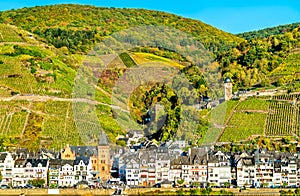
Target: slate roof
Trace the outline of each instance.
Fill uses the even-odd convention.
[[[190,164],[195,164],[197,162],[199,164],[203,162],[204,161],[206,162],[207,161],[206,158],[207,160],[206,155],[207,151],[206,148],[193,148],[191,149],[190,158]]]
[[[208,154],[208,162],[211,163],[215,163],[226,162],[230,162],[224,153],[223,153],[219,151],[216,153],[212,152]]]
[[[0,156],[0,163],[4,163],[4,161],[7,155],[7,153],[1,153]]]
[[[104,131],[102,131],[101,136],[99,142],[98,146],[99,145],[100,146],[107,146],[108,144],[107,137]]]
[[[195,157],[190,157],[190,164],[206,164],[207,162],[207,158],[206,154],[197,154],[195,155],[193,156]]]
[[[15,168],[17,166],[22,166],[20,165],[25,166],[26,160],[27,159],[20,158],[18,159],[16,159],[14,163]]]
[[[254,166],[255,165],[254,158],[250,157],[246,158],[244,158],[241,160],[243,165],[248,166]]]
[[[130,130],[127,134],[129,138],[131,138],[135,135],[133,134],[142,135],[143,135],[143,131],[141,130]]]
[[[55,169],[60,168],[65,165],[68,164],[72,166],[74,165],[74,161],[72,160],[67,160],[55,159],[51,159],[53,160],[49,160],[49,168],[51,168]]]
[[[41,162],[42,167],[46,167],[47,166],[48,160],[46,159],[27,159],[26,164],[29,162],[31,163],[32,167],[38,167],[38,166]]]
[[[76,157],[76,159],[74,161],[74,165],[79,165],[80,161],[82,160],[85,165],[88,165],[90,160],[89,157],[81,156],[80,157]]]
[[[275,170],[276,168],[281,169],[281,167],[282,163],[279,161],[275,162],[274,161],[274,166]],[[280,171],[280,170],[279,169],[279,171]]]
[[[188,156],[179,156],[171,160],[170,165],[190,165],[189,158]]]
[[[97,147],[95,146],[70,146],[70,147],[73,152],[75,152],[76,157],[88,157],[97,156],[98,154]]]
[[[149,161],[149,153],[148,155],[147,151],[143,150],[144,151],[139,151],[139,158],[142,164],[143,162],[148,163]]]

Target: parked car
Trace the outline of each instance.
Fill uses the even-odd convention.
[[[1,187],[1,189],[10,189],[11,187],[5,184],[2,184]]]
[[[155,183],[157,184],[153,185],[153,187],[157,188],[161,188],[161,184],[159,183]]]
[[[26,187],[19,185],[13,186],[14,189],[21,189]]]
[[[29,184],[27,184],[23,187],[29,189],[33,189],[35,187]]]

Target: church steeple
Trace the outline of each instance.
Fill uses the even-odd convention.
[[[107,146],[108,144],[107,138],[105,133],[106,132],[102,131],[100,139],[98,145],[101,146]]]
[[[98,155],[97,158],[97,171],[100,171],[99,176],[102,182],[104,182],[110,178],[110,167],[111,169],[110,162],[110,147],[108,143],[108,140],[104,131],[102,131],[99,142],[97,148]]]

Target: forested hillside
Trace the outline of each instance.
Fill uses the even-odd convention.
[[[291,31],[294,29],[300,26],[300,23],[298,22],[296,23],[289,24],[283,25],[279,25],[279,26],[262,29],[260,30],[247,32],[236,34],[239,37],[243,38],[247,40],[256,39],[260,39],[268,37],[272,35],[285,34],[283,33]]]
[[[46,39],[48,43],[60,48],[64,46],[68,47],[70,51],[74,53],[79,52],[87,52],[91,45],[98,41],[102,38],[115,32],[131,27],[143,25],[161,25],[173,27],[191,35],[197,38],[205,47],[213,52],[224,51],[235,45],[242,40],[242,39],[199,21],[185,18],[175,15],[163,12],[138,9],[129,9],[107,8],[78,5],[57,5],[53,6],[48,6],[29,8],[25,8],[16,10],[0,12],[0,22],[12,24],[34,33]]]
[[[238,46],[220,55],[217,60],[219,63],[224,76],[230,77],[234,82],[234,86],[235,90],[249,88],[254,86],[261,87],[270,87],[271,85],[280,86],[297,81],[299,81],[299,62],[300,34],[300,27],[295,28],[282,34],[274,35],[261,39],[254,39],[240,43]]]

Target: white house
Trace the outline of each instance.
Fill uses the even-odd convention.
[[[0,168],[2,175],[2,184],[10,184],[12,183],[13,173],[12,173],[14,166],[14,160],[11,153],[7,152],[3,153],[1,153],[0,160]]]
[[[154,152],[149,151],[147,154],[148,154],[148,185],[153,186],[156,182],[156,156]]]
[[[250,187],[248,186],[254,185],[255,181],[255,165],[254,158],[252,157],[242,157],[237,164],[237,185],[238,186],[240,187],[245,186]]]
[[[139,185],[140,177],[140,168],[139,161],[136,157],[136,159],[132,159],[127,162],[126,165],[126,184],[130,186],[135,186]]]
[[[164,147],[160,147],[157,149],[156,156],[156,183],[169,180],[170,161],[171,157],[168,152],[168,148]]]
[[[172,181],[176,183],[178,179],[179,180],[182,179],[182,168],[181,161],[182,157],[177,157],[173,159],[170,162],[169,180],[170,181]]]
[[[74,162],[74,171],[75,177],[74,181],[75,185],[80,182],[86,182],[92,184],[92,182],[89,182],[90,180],[93,176],[91,173],[92,173],[92,165],[91,158],[85,157],[76,157],[75,161]]]
[[[59,176],[59,172],[61,168],[61,160],[59,159],[52,159],[54,160],[49,160],[48,176],[49,180],[49,187],[52,188],[57,188],[58,186]]]
[[[262,186],[264,185],[270,187],[268,186],[272,186],[273,182],[274,164],[274,160],[273,155],[266,153],[263,151],[260,153],[257,152],[255,155],[256,176],[255,181],[255,186]],[[283,177],[282,180],[284,180]]]
[[[33,168],[33,175],[35,179],[44,179],[45,181],[45,186],[47,183],[47,174],[49,163],[47,159],[27,159],[27,161],[31,163]]]
[[[209,155],[208,164],[208,182],[216,186],[224,186],[226,182],[227,183],[230,183],[231,179],[231,168],[229,158],[223,153],[219,151],[217,153]]]
[[[24,159],[16,159],[15,162],[13,170],[13,174],[12,185],[14,187],[24,187],[26,184],[28,180],[26,179],[25,172],[25,166],[26,160]]]
[[[148,167],[149,157],[147,153],[146,152],[142,152],[140,156],[140,185],[145,186],[149,185],[148,184],[148,173],[149,175],[148,170],[149,168]]]
[[[74,161],[70,160],[63,160],[61,163],[61,167],[59,171],[59,176],[58,185],[64,187],[71,187],[75,185],[74,168]],[[80,168],[81,164],[80,166],[79,164],[79,170]]]

